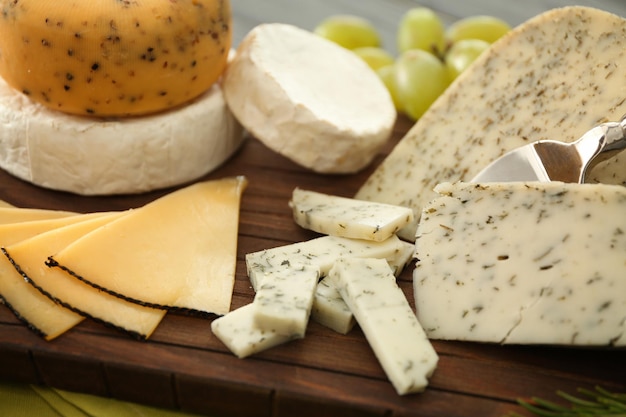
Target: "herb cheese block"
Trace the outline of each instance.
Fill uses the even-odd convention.
[[[289,204],[292,209],[294,219],[297,224],[304,228],[328,235],[367,240],[382,241],[397,233],[400,229],[413,221],[414,213],[410,208],[337,196],[296,188],[293,192]]]
[[[225,67],[232,37],[231,11],[229,0],[178,0],[124,1],[92,0],[85,2],[27,0],[15,1],[3,0],[0,4],[0,75],[17,91],[34,101],[53,110],[74,114],[103,117],[137,115],[167,110],[188,102],[206,92],[221,75]]]
[[[435,188],[439,196],[424,207],[417,232],[416,247],[417,262],[414,271],[414,294],[418,317],[430,338],[514,344],[546,344],[592,346],[626,346],[626,187],[600,184],[528,183],[513,182],[481,184],[465,183],[443,183]]]
[[[216,84],[195,100],[184,106],[161,113],[134,118],[104,119],[70,115],[45,108],[9,86],[0,77],[0,167],[16,177],[42,187],[86,195],[126,194],[144,192],[176,185],[197,179],[223,164],[243,143],[243,130],[226,105],[220,85]]]
[[[224,314],[229,311],[234,283],[237,251],[240,204],[242,194],[247,185],[247,179],[243,177],[232,177],[201,182],[182,188],[153,201],[78,239],[49,258],[48,266],[62,269],[74,277],[96,288],[134,303],[150,307],[186,311],[202,315],[211,314]]]
[[[287,24],[269,23],[260,25],[251,30],[238,46],[236,55],[226,69],[223,82],[226,99],[235,116],[249,132],[271,149],[300,165],[319,173],[351,173],[361,170],[370,163],[390,137],[396,118],[396,111],[389,93],[377,75],[355,54],[311,32]]]
[[[356,193],[356,198],[410,207],[415,211],[415,222],[401,232],[401,237],[414,240],[418,217],[422,207],[436,195],[432,190],[439,182],[469,181],[484,167],[507,151],[536,140],[546,139],[570,142],[576,140],[589,129],[602,122],[619,120],[626,112],[623,83],[626,78],[626,19],[597,9],[573,6],[551,10],[527,21],[497,41],[460,76],[417,122]],[[588,181],[615,184],[626,184],[626,157],[623,153],[596,166],[589,174]]]
[[[428,383],[428,379],[434,372],[438,362],[438,356],[411,308],[402,290],[398,287],[393,272],[385,260],[381,259],[353,258],[341,258],[335,263],[328,276],[339,292],[358,322],[382,367],[399,395],[424,391]]]
[[[395,264],[402,263],[397,260],[406,261],[407,243],[394,236],[381,242],[344,238],[332,236],[324,236],[305,241],[249,253],[245,257],[247,273],[253,288],[256,291],[266,277],[275,274],[282,274],[284,270],[293,266],[308,265],[319,268],[320,276],[326,276],[335,261],[343,256],[379,258],[387,259]]]

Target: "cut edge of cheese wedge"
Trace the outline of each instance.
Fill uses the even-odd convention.
[[[319,233],[341,237],[379,241],[387,239],[404,227],[412,222],[414,218],[413,210],[407,207],[393,205],[326,194],[318,192],[297,188],[293,190],[289,205],[292,209],[294,221],[302,227]]]
[[[236,263],[238,228],[241,196],[247,184],[247,179],[241,176],[201,182],[185,187],[158,199],[138,209],[79,239],[48,259],[48,266],[62,269],[74,277],[96,288],[134,303],[149,307],[180,311],[199,315],[224,314],[230,310]]]
[[[249,32],[239,45],[236,55],[225,71],[223,82],[226,100],[236,117],[252,135],[274,151],[309,169],[321,173],[352,173],[361,170],[371,162],[391,136],[397,114],[389,93],[377,75],[359,58],[345,49],[308,31],[283,23],[265,23],[257,26]]]
[[[55,253],[90,232],[104,226],[118,218],[129,213],[121,212],[114,215],[87,220],[43,233],[1,249],[13,265],[17,273],[14,278],[29,284],[52,301],[74,312],[104,325],[124,332],[137,339],[142,340],[149,338],[166,313],[164,310],[147,308],[127,301],[96,289],[91,286],[69,276],[59,269],[44,267],[45,263],[50,253]],[[64,329],[61,329],[46,334],[60,335]],[[37,324],[31,314],[31,321],[36,327]],[[46,321],[42,317],[39,322]]]
[[[413,273],[414,298],[419,320],[431,338],[505,344],[529,344],[581,346],[624,346],[626,342],[626,281],[624,271],[626,264],[626,223],[623,215],[626,209],[626,187],[606,184],[567,184],[555,182],[537,183],[442,183],[435,188],[441,195],[425,206],[419,224],[416,245],[417,263]]]
[[[506,152],[533,141],[546,139],[572,142],[601,122],[619,120],[626,111],[622,83],[626,76],[626,20],[614,14],[587,7],[571,6],[547,11],[523,23],[498,40],[465,71],[456,80],[415,124],[358,190],[355,198],[411,207],[415,212],[415,221],[399,233],[402,238],[414,241],[418,218],[423,206],[437,195],[432,190],[439,182],[469,181],[483,168]],[[599,164],[589,173],[588,182],[626,185],[626,166],[623,153]]]
[[[243,129],[231,113],[225,101],[220,83],[214,84],[209,91],[187,105],[157,114],[138,117],[107,120],[69,115],[46,108],[11,88],[0,77],[0,124],[4,127],[0,131],[0,167],[16,177],[45,188],[70,192],[81,195],[102,195],[140,193],[182,184],[195,180],[219,167],[235,153],[244,141]]]

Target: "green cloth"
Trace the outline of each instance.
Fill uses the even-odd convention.
[[[5,417],[139,417],[191,417],[195,415],[178,411],[157,408],[113,399],[31,385],[5,382],[0,382],[0,416]]]

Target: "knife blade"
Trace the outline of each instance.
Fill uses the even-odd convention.
[[[619,122],[609,122],[601,124],[589,130],[576,141],[569,143],[551,140],[542,140],[525,145],[508,152],[488,165],[470,181],[475,183],[488,182],[533,181],[547,182],[552,181],[575,182],[584,183],[586,173],[594,166],[600,162],[610,158],[626,148],[626,116]]]

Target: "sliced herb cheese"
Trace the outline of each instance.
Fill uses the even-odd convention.
[[[366,257],[390,259],[397,259],[406,252],[406,242],[402,241],[394,235],[388,239],[379,242],[330,236],[324,236],[305,241],[246,254],[246,264],[248,276],[255,291],[257,290],[264,277],[283,270],[291,265],[313,265],[320,269],[320,277],[326,276],[336,259],[347,256],[356,257]]]
[[[417,233],[416,246],[417,265],[414,271],[414,292],[418,317],[430,338],[518,344],[605,345],[626,346],[626,195],[626,187],[600,184],[528,183],[443,183],[434,190],[441,195],[423,209]]]
[[[326,276],[318,284],[315,291],[313,305],[311,313],[311,318],[315,321],[339,333],[346,334],[353,328],[356,322],[352,313],[331,280]],[[399,275],[413,258],[414,250],[414,245],[407,242],[403,242],[404,249],[399,252],[397,257],[387,260],[395,276]]]
[[[481,169],[506,152],[532,141],[547,139],[573,142],[599,122],[620,120],[626,112],[623,83],[626,78],[626,19],[597,9],[581,7],[567,7],[548,11],[515,28],[479,57],[431,107],[417,122],[357,192],[355,198],[411,207],[415,212],[415,223],[401,231],[400,237],[414,241],[418,216],[425,204],[437,195],[432,191],[436,184],[443,182],[470,181]],[[587,181],[614,184],[626,184],[626,156],[622,153],[598,165],[589,174]]]
[[[318,323],[323,325],[341,334],[346,334],[355,327],[356,321],[353,314],[336,287],[327,276],[320,281],[316,287],[311,314],[311,318]]]
[[[265,330],[258,327],[256,323],[255,314],[255,306],[251,303],[232,311],[212,321],[211,326],[211,330],[216,337],[225,344],[228,349],[239,358],[243,358],[287,342],[293,339],[296,336],[281,334],[272,330]]]
[[[328,235],[360,239],[379,241],[387,239],[413,221],[414,213],[410,208],[325,194],[296,188],[293,192],[289,204],[292,209],[295,222],[304,228]]]
[[[319,268],[307,264],[299,266],[293,265],[289,268],[282,269],[276,273],[264,277],[258,288],[252,303],[255,307],[254,313],[256,326],[260,329],[298,338],[304,337],[313,303],[314,293],[319,277]]]
[[[327,276],[334,284],[351,310],[385,372],[399,395],[423,391],[438,362],[438,356],[417,319],[403,292],[397,285],[393,272],[384,259],[374,259],[344,258],[337,261]]]

